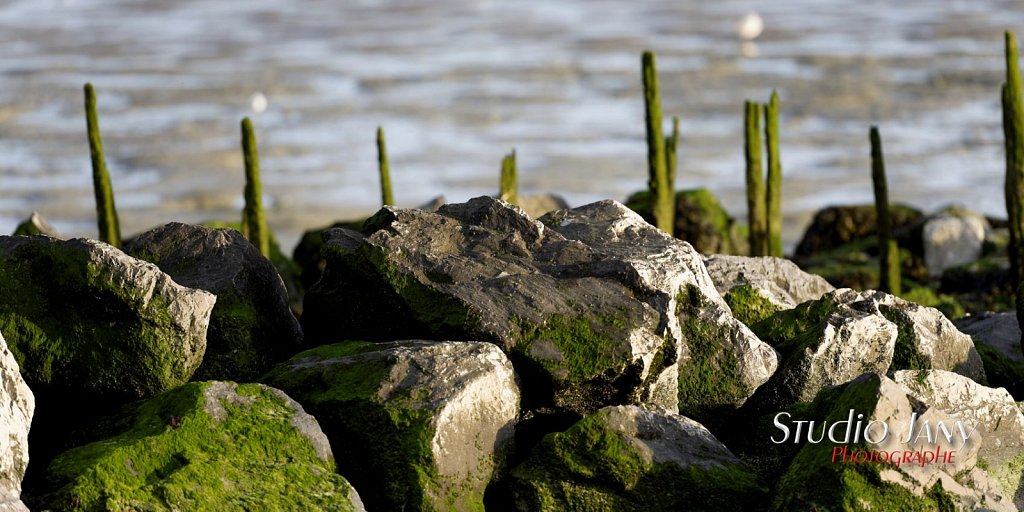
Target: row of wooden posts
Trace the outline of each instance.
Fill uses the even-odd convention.
[[[768,103],[744,102],[744,144],[750,256],[783,256],[781,202],[782,170],[779,146],[779,96],[774,90]],[[1005,47],[1007,78],[1002,88],[1003,121],[1006,151],[1006,203],[1010,228],[1009,257],[1014,284],[1018,286],[1024,281],[1024,142],[1024,103],[1016,39],[1013,33],[1005,32]],[[673,116],[671,134],[664,136],[660,96],[654,53],[646,50],[641,58],[648,154],[648,185],[653,221],[658,228],[670,233],[676,233],[675,194],[674,187],[678,163],[679,119]],[[872,166],[871,171],[876,205],[881,291],[900,293],[900,251],[893,236],[881,140],[877,126],[870,126],[869,133]],[[96,110],[96,93],[91,83],[84,86],[86,115],[100,240],[120,247],[121,237],[111,184],[104,157]],[[269,232],[262,204],[258,153],[252,122],[247,117],[241,121],[242,143],[246,180],[241,233],[269,257]],[[516,156],[514,150],[502,159],[498,197],[512,204],[517,204]],[[394,205],[384,131],[378,127],[377,143],[382,205]],[[767,174],[762,165],[761,136],[762,118],[765,145],[767,149]]]

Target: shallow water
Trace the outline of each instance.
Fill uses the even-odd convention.
[[[682,138],[678,187],[707,186],[719,194],[734,215],[743,216],[742,100],[766,101],[773,87],[781,92],[786,244],[793,246],[813,209],[832,203],[872,202],[867,143],[868,124],[879,123],[887,159],[891,198],[928,209],[954,203],[1004,216],[1002,138],[999,107],[1004,29],[1024,28],[1024,3],[1007,1],[894,2],[793,0],[776,2],[552,1],[248,1],[12,0],[0,10],[0,230],[7,233],[33,210],[42,211],[64,235],[95,236],[95,226],[81,87],[88,80],[98,88],[101,127],[125,234],[171,220],[193,221],[239,216],[243,178],[238,121],[249,114],[257,126],[269,220],[288,249],[304,228],[375,211],[379,203],[374,137],[376,125],[385,126],[398,205],[414,206],[442,194],[451,202],[495,192],[501,156],[516,148],[522,193],[556,191],[576,205],[604,198],[620,199],[646,185],[646,163],[639,55],[645,47],[657,51],[665,115],[680,115]],[[766,23],[754,57],[743,57],[735,23],[755,5]],[[253,113],[250,98],[259,91],[269,100],[266,112]]]

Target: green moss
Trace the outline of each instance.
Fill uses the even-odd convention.
[[[515,350],[538,362],[558,377],[569,382],[580,382],[596,377],[608,370],[624,365],[629,354],[623,353],[623,341],[617,337],[627,330],[626,313],[598,314],[588,315],[582,312],[578,315],[552,315],[543,322],[535,324],[514,316],[511,321],[520,329],[520,340],[516,345]],[[537,355],[537,344],[549,344],[558,350],[557,358]]]
[[[293,412],[280,397],[257,385],[238,385],[236,391],[243,399],[219,401],[227,413],[222,421],[204,411],[209,383],[192,383],[143,403],[132,414],[131,428],[115,437],[71,450],[55,459],[48,469],[50,481],[56,490],[48,496],[49,506],[56,510],[242,510],[257,508],[264,510],[309,510],[314,509],[351,510],[347,503],[351,487],[334,472],[334,462],[319,459],[311,442],[294,428],[289,419]]]
[[[734,317],[749,326],[761,321],[783,309],[772,303],[751,286],[746,284],[734,288],[724,295],[724,299],[732,311]]]
[[[879,305],[879,310],[886,319],[897,326],[897,338],[895,344],[893,357],[890,367],[890,371],[907,370],[924,370],[932,368],[932,362],[930,358],[919,350],[915,342],[914,323],[908,319],[900,318],[901,312],[896,308],[885,305]]]
[[[674,236],[690,243],[700,253],[715,253],[734,254],[738,252],[737,241],[746,234],[738,232],[738,226],[711,191],[705,188],[699,188],[676,192]],[[629,196],[625,202],[626,206],[640,215],[649,222],[653,221],[649,191],[639,191]]]
[[[935,308],[944,314],[948,319],[953,320],[963,317],[966,313],[965,309],[956,298],[950,295],[935,292],[933,289],[926,287],[914,287],[899,295],[902,299],[924,306]]]
[[[819,300],[805,302],[790,310],[784,310],[751,325],[751,329],[764,341],[770,344],[780,352],[783,360],[806,349],[815,347],[820,341],[820,333],[829,316],[836,310],[836,303],[826,296]]]
[[[984,366],[987,379],[991,387],[1005,387],[1018,400],[1024,392],[1024,364],[1010,359],[997,349],[983,343],[975,343],[976,350],[980,356]]]

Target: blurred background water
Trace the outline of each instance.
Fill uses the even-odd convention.
[[[164,222],[239,218],[244,184],[238,122],[246,114],[256,123],[268,220],[288,252],[303,229],[374,212],[379,206],[374,128],[385,127],[397,204],[412,207],[442,194],[451,202],[496,192],[500,159],[511,148],[517,151],[521,193],[557,192],[574,205],[606,198],[621,200],[647,183],[639,53],[648,47],[657,53],[665,115],[681,117],[679,188],[708,187],[721,196],[732,215],[745,216],[742,140],[742,100],[767,101],[772,87],[780,90],[786,244],[792,247],[815,208],[837,203],[872,202],[867,137],[868,124],[879,123],[886,152],[891,199],[927,209],[958,203],[993,215],[1005,215],[1002,187],[1004,173],[999,88],[1003,80],[1002,31],[1015,28],[1024,36],[1024,2],[1016,1],[696,1],[494,0],[376,1],[280,0],[147,2],[139,0],[5,0],[0,7],[0,233],[8,233],[33,210],[40,210],[66,236],[96,236],[95,218],[81,89],[86,80],[96,84],[106,152],[125,236]],[[739,42],[736,23],[750,10],[758,10],[765,28],[753,46]],[[260,95],[267,108],[252,110]]]

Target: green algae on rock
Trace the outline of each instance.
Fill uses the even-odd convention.
[[[216,297],[210,293],[181,286],[154,265],[131,257],[104,243],[81,239],[63,241],[44,236],[29,237],[0,237],[0,294],[6,299],[0,303],[0,332],[4,333],[27,381],[32,385],[51,385],[84,391],[139,397],[151,396],[187,382],[201,362],[206,346],[206,333]]]
[[[320,420],[336,454],[340,473],[356,485],[370,510],[483,510],[483,492],[494,474],[501,471],[519,411],[519,393],[511,363],[496,346],[488,343],[406,341],[385,343],[351,341],[309,349],[277,367],[263,379],[273,386],[284,389]]]
[[[252,381],[268,371],[272,365],[286,359],[300,350],[302,333],[298,323],[289,308],[287,290],[274,265],[238,232],[230,229],[215,229],[172,222],[139,235],[125,244],[126,253],[155,264],[181,285],[204,290],[217,295],[217,302],[211,314],[204,360],[194,375],[193,380],[219,380]]]
[[[633,406],[615,406],[605,408],[583,419],[564,432],[548,434],[526,460],[512,471],[510,486],[515,505],[520,510],[548,511],[721,510],[731,507],[742,509],[756,508],[767,499],[752,472],[700,424],[683,416],[652,411]]]
[[[699,252],[703,254],[717,253],[732,254],[739,252],[739,236],[734,218],[729,215],[711,191],[704,188],[677,191],[675,198],[675,215],[673,236],[688,242]],[[625,203],[627,207],[641,215],[648,223],[653,221],[650,191],[639,191],[629,196]]]
[[[40,503],[55,510],[341,510],[362,510],[362,504],[355,490],[337,473],[328,441],[314,419],[284,393],[260,384],[238,384],[217,381],[190,383],[132,407],[120,423],[122,430],[108,439],[72,449],[56,458],[48,467],[49,492],[39,498]]]

